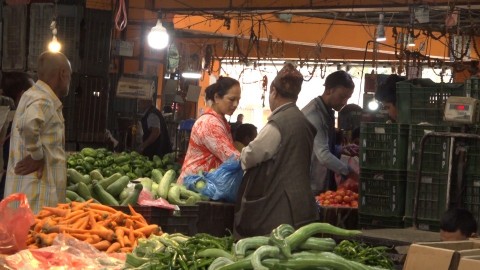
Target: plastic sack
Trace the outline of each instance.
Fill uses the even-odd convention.
[[[104,269],[119,270],[124,268],[125,262],[125,254],[116,255],[115,258],[97,250],[91,245],[85,242],[80,241],[68,235],[60,234],[54,240],[53,245],[51,246],[38,249],[24,250],[5,258],[7,269],[38,270],[57,269],[82,270],[91,269]]]
[[[0,202],[0,254],[12,254],[16,252],[27,248],[26,243],[30,227],[34,224],[34,215],[29,205],[26,195],[22,193],[15,193],[10,195]],[[15,202],[19,202],[18,208],[9,207],[9,204]]]
[[[241,167],[240,161],[232,157],[223,163],[213,172],[195,175],[189,175],[184,178],[184,184],[188,189],[199,192],[213,200],[220,200],[228,202],[236,202],[237,193],[243,178],[243,171]],[[196,188],[197,182],[203,179],[205,182],[205,187],[200,190]]]
[[[140,194],[138,199],[137,204],[143,206],[151,206],[164,209],[171,210],[179,210],[179,208],[177,205],[173,205],[171,204],[166,200],[162,198],[154,199],[153,195],[148,190],[144,189],[143,189]]]

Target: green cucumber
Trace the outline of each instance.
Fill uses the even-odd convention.
[[[101,186],[98,181],[94,180],[93,183],[93,188],[94,192],[97,196],[96,197],[102,204],[114,206],[119,206],[119,205],[118,201]]]
[[[68,190],[66,190],[66,198],[67,198],[72,201],[82,202],[86,201],[84,199],[75,192]]]
[[[176,174],[174,170],[168,170],[164,175],[160,181],[157,194],[162,198],[167,199],[168,197],[170,186],[170,184],[174,182]],[[177,196],[180,197],[180,194]]]
[[[76,170],[71,168],[70,168],[68,169],[67,170],[67,178],[68,178],[70,182],[75,184],[81,182],[86,183],[84,184],[89,184],[91,181],[90,177],[86,177]]]
[[[83,199],[88,200],[92,198],[91,193],[88,186],[85,183],[81,182],[76,185],[78,185],[77,190],[77,194],[81,196]]]
[[[101,172],[99,171],[101,170],[96,169],[92,171],[91,171],[89,175],[90,175],[91,179],[94,180],[100,181],[104,179],[104,178]]]
[[[158,184],[159,184],[163,177],[163,175],[161,171],[157,169],[153,169],[151,172],[151,179]]]
[[[120,205],[124,206],[131,205],[133,206],[136,205],[140,194],[143,189],[143,188],[142,184],[139,183],[135,185],[134,190],[126,199],[122,201]]]
[[[106,188],[105,190],[109,193],[114,197],[118,197],[120,194],[127,186],[130,181],[130,178],[127,176],[123,176],[121,177]]]
[[[106,188],[117,180],[122,177],[122,174],[118,173],[116,173],[112,175],[111,176],[100,181],[99,180],[99,184],[105,189]]]

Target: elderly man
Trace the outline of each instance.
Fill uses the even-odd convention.
[[[238,195],[234,224],[234,234],[236,238],[240,238],[258,235],[265,235],[281,224],[289,224],[296,228],[315,221],[318,217],[316,205],[310,185],[309,172],[314,139],[316,131],[295,104],[303,82],[303,77],[292,64],[286,64],[273,81],[270,88],[269,102],[272,113],[267,124],[260,132],[256,138],[241,151],[241,166],[246,171]]]
[[[65,202],[66,176],[66,167],[64,125],[64,119],[62,113],[62,104],[60,99],[68,94],[72,71],[70,64],[65,55],[58,53],[45,52],[40,55],[38,62],[38,80],[35,85],[25,92],[21,98],[15,114],[12,129],[10,147],[10,154],[8,164],[5,191],[5,197],[11,194],[19,192],[26,194],[33,212],[38,213],[42,206],[55,206],[58,202]]]

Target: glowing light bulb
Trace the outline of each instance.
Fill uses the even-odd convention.
[[[379,105],[377,101],[375,100],[373,100],[368,103],[368,108],[372,111],[376,111],[379,107]]]
[[[60,52],[61,49],[61,45],[58,41],[56,37],[57,36],[53,36],[52,40],[48,45],[48,50],[52,52]]]
[[[147,38],[149,46],[154,49],[163,49],[167,47],[169,42],[169,36],[166,29],[162,26],[161,20],[157,20],[157,24],[152,28]]]

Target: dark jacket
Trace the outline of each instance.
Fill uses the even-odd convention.
[[[234,226],[234,231],[236,238],[240,238],[258,235],[267,235],[280,224],[289,224],[297,228],[308,223],[316,221],[318,217],[318,211],[310,185],[309,171],[315,133],[315,129],[304,116],[294,103],[282,108],[271,116],[269,122],[273,124],[279,129],[281,136],[281,142],[277,153],[274,158],[266,161],[255,167],[248,170],[245,174],[237,198]]]
[[[151,106],[147,111],[141,120],[142,127],[143,131],[143,141],[145,141],[149,136],[151,132],[148,126],[147,121],[149,115],[153,113],[153,114],[157,115],[160,120],[160,134],[158,138],[150,145],[145,148],[143,154],[151,158],[155,155],[162,157],[166,154],[172,152],[172,148],[166,122],[163,116],[160,111],[153,106]]]

